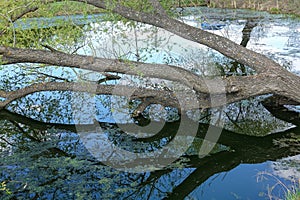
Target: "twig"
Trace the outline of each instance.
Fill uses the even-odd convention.
[[[48,49],[52,52],[57,52],[64,53],[60,51],[55,49],[55,48],[52,47],[46,44],[41,44],[42,47],[43,45],[43,47]]]

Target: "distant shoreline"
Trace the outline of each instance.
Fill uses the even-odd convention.
[[[279,1],[269,0],[254,0],[256,1],[251,0],[247,1],[243,0],[210,0],[208,7],[217,8],[222,8],[243,9],[249,9],[259,11],[266,11],[272,14],[282,14],[293,15],[297,17],[300,17],[300,1],[296,1],[292,0],[283,1],[277,0]]]
[[[174,4],[174,7],[182,8],[185,7],[199,7],[221,8],[242,9],[247,9],[259,11],[266,11],[272,14],[282,14],[293,15],[296,17],[300,17],[300,1],[286,0],[289,2],[283,2],[279,0],[278,1],[270,0],[251,0],[247,1],[243,0],[195,0],[195,3],[189,3],[185,0],[181,0],[177,2],[179,3]],[[49,5],[49,10],[53,9],[54,16],[60,16],[74,14],[74,15],[85,14],[95,14],[104,13],[105,11],[101,9],[88,5],[85,8],[85,13],[82,8],[82,4],[76,2],[71,4],[67,6],[62,2],[57,2]],[[39,13],[30,13],[27,17],[31,18],[32,17],[39,17]],[[60,9],[63,7],[69,7],[70,12],[66,13],[64,9]]]

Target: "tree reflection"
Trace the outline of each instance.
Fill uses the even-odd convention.
[[[200,123],[198,129],[197,135],[190,147],[182,156],[163,169],[142,173],[133,173],[118,171],[106,165],[93,157],[83,144],[73,124],[69,106],[70,94],[64,92],[35,94],[12,103],[8,108],[20,114],[18,114],[5,110],[0,110],[0,149],[1,153],[0,170],[0,183],[5,183],[5,191],[0,186],[0,194],[3,199],[143,199],[182,199],[186,197],[212,176],[233,169],[242,163],[261,163],[267,161],[273,161],[290,156],[299,154],[299,113],[288,111],[281,105],[292,102],[284,101],[276,110],[265,102],[263,108],[258,99],[245,100],[228,106],[225,115],[228,122],[224,129],[213,152],[208,156],[201,158],[198,153],[207,132],[211,110],[206,110],[199,114]],[[126,134],[117,124],[99,120],[92,124],[83,125],[85,130],[95,130],[95,126],[99,126],[105,131],[109,138],[117,146],[128,151],[137,152],[148,152],[160,149],[173,140],[180,125],[179,114],[175,113],[157,134],[144,138]],[[252,74],[251,70],[239,63],[226,60],[219,65],[221,72],[226,76]],[[68,81],[73,76],[63,75],[56,77],[35,69],[31,74],[30,80]],[[20,76],[6,77],[1,84],[2,88],[10,90],[14,87],[19,87],[13,83],[19,82],[24,86],[28,80],[26,76],[31,73],[27,72]],[[258,23],[250,19],[245,23],[241,45],[245,46],[249,43],[251,32]],[[141,116],[131,120],[144,127],[150,122],[149,117]],[[98,110],[108,108],[110,97],[97,96],[103,105]],[[284,131],[277,131],[282,127],[287,128],[286,124],[279,126],[278,118],[296,126]],[[250,136],[245,134],[249,129],[253,130],[254,125],[261,135]],[[278,119],[277,120],[266,114],[265,107]],[[104,119],[109,118],[110,112],[104,112]],[[210,125],[217,133],[221,128]],[[137,50],[136,60],[141,59]],[[139,163],[144,163],[143,158],[139,158]],[[131,127],[132,123],[121,125]],[[138,127],[133,132],[139,132]],[[160,122],[153,122],[160,126]],[[268,134],[273,131],[278,133]],[[47,101],[47,107],[43,103]],[[51,36],[47,35],[46,39]]]
[[[145,198],[152,199],[158,198],[177,199],[182,199],[195,190],[209,178],[218,173],[228,171],[243,163],[259,163],[271,160],[275,160],[289,156],[300,154],[291,146],[279,146],[275,141],[291,138],[300,134],[299,127],[261,137],[238,134],[224,129],[218,143],[229,148],[219,148],[216,152],[201,159],[196,153],[200,150],[195,148],[194,153],[187,153],[178,159],[169,166],[163,169],[144,173],[130,173],[115,170],[94,159],[87,151],[80,141],[79,137],[75,132],[75,125],[69,125],[41,122],[16,114],[5,111],[1,111],[2,132],[1,136],[2,140],[1,177],[0,182],[5,182],[8,190],[12,192],[11,194],[1,191],[3,197],[8,199],[15,198],[35,198],[52,199],[75,198],[93,198],[98,199],[102,198],[133,199]],[[154,143],[158,149],[161,143],[157,141],[167,137],[175,131],[178,121],[166,123],[164,129],[169,130],[168,134],[144,139],[139,138],[138,142],[143,142],[150,145]],[[196,140],[204,138],[208,127],[208,124],[200,124]],[[110,127],[113,132],[118,128],[115,124],[99,122],[102,127]],[[137,142],[135,138],[125,141],[130,146]],[[92,128],[93,124],[85,126]],[[217,131],[219,127],[213,127]],[[192,148],[198,147],[195,144]]]

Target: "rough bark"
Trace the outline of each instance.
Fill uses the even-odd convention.
[[[158,1],[154,0],[149,1],[153,7],[154,12],[142,12],[117,4],[113,7],[107,7],[108,4],[103,0],[74,0],[78,2],[84,2],[97,7],[109,10],[122,16],[128,19],[162,28],[186,39],[205,45],[246,66],[253,68],[258,73],[250,76],[239,76],[208,78],[201,77],[189,71],[179,67],[162,64],[153,64],[123,60],[98,58],[98,57],[68,54],[57,51],[51,51],[13,48],[0,46],[0,53],[4,64],[25,63],[40,63],[84,69],[99,72],[117,72],[132,75],[147,77],[154,77],[179,82],[185,85],[196,92],[200,103],[199,107],[204,108],[222,105],[255,96],[272,93],[286,97],[296,102],[300,103],[300,78],[294,74],[290,73],[277,63],[263,55],[248,49],[226,38],[214,34],[188,25],[178,20],[167,16],[167,15]],[[84,91],[78,83],[44,83],[30,86],[26,88],[12,92],[0,91],[0,95],[7,99],[0,104],[0,108],[4,108],[12,101],[30,93],[48,90],[67,90]],[[134,98],[142,98],[151,97],[152,101],[146,104],[155,103],[159,103],[170,106],[179,107],[177,102],[171,92],[146,89],[140,88],[135,88],[136,92]],[[110,94],[114,86],[103,86],[98,84],[96,94]],[[217,99],[218,95],[226,95],[226,102],[222,98],[212,105],[210,101],[213,96]],[[146,103],[139,108],[144,108]]]
[[[272,76],[274,77],[266,81],[266,83],[271,82],[277,82],[281,89],[276,88],[272,88],[273,93],[283,95],[300,102],[300,92],[299,88],[300,84],[300,78],[284,69],[284,68],[277,63],[263,55],[255,52],[233,42],[226,38],[191,26],[177,20],[156,12],[155,14],[136,11],[130,8],[119,5],[117,5],[111,10],[114,12],[128,19],[156,26],[164,29],[184,38],[207,46],[240,63],[248,66],[254,69],[258,73]],[[105,1],[87,0],[87,3],[103,9],[107,9]]]
[[[222,95],[225,91],[227,94],[226,102],[220,100],[220,102],[216,102],[214,106],[218,106],[254,96],[271,93],[275,89],[280,92],[280,85],[276,82],[272,81],[273,75],[266,74],[240,77],[235,76],[231,77],[216,78],[206,79],[181,68],[169,65],[142,63],[100,58],[96,58],[88,56],[76,55],[71,55],[59,52],[54,52],[41,50],[21,49],[4,47],[0,47],[0,52],[3,56],[2,59],[6,64],[19,63],[42,63],[60,66],[64,66],[90,70],[98,72],[117,72],[134,75],[138,75],[142,72],[144,77],[152,77],[170,80],[180,82],[198,92],[197,96],[200,103],[199,107],[204,108],[212,107],[210,101],[213,95]],[[12,92],[0,91],[0,96],[8,99],[0,104],[2,108],[12,101],[31,93],[42,91],[48,91],[59,90],[64,91],[68,90],[93,92],[88,90],[87,83],[82,87],[80,83],[45,83],[35,85],[19,90]],[[155,97],[156,100],[153,102],[160,103],[166,102],[162,105],[169,106],[173,106],[179,108],[170,94],[166,91],[162,91],[152,90],[152,92],[145,92],[150,90],[135,88],[136,92],[140,91],[140,95],[131,98],[138,98]],[[112,86],[98,85],[98,94],[109,94],[115,88]],[[166,99],[167,96],[171,98],[168,100],[159,101],[159,99]],[[93,88],[92,83],[89,87]],[[254,81],[256,84],[252,85]]]

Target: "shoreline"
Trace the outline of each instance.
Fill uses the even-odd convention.
[[[220,8],[241,9],[246,9],[258,11],[265,11],[271,14],[284,14],[293,16],[298,17],[300,17],[300,1],[286,0],[289,2],[284,2],[279,0],[275,1],[269,0],[250,0],[246,2],[243,0],[211,0],[209,3],[208,7],[215,8]]]
[[[180,3],[180,1],[173,6],[178,8],[191,7],[201,7],[231,9],[242,9],[259,11],[263,11],[267,12],[271,14],[283,14],[292,16],[300,18],[300,1],[298,2],[285,3],[279,0],[275,2],[276,1],[270,0],[250,0],[246,2],[246,4],[244,0],[204,0],[193,3]],[[65,9],[59,9],[65,6],[63,2],[59,2],[49,7],[53,9],[53,15],[56,16],[72,15],[89,14],[96,14],[105,13],[102,9],[96,8],[89,6],[85,7],[82,12],[82,8],[79,3],[72,4],[70,12],[65,12]],[[29,13],[26,17],[30,18],[35,17],[39,17],[39,12],[35,13]],[[287,1],[293,1],[289,0]]]

